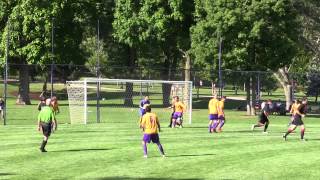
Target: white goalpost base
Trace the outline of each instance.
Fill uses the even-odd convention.
[[[112,79],[92,78],[86,78],[79,81],[66,81],[67,88],[69,107],[70,120],[71,124],[84,124],[97,122],[99,117],[102,122],[107,122],[124,123],[133,122],[137,123],[139,118],[139,103],[147,94],[150,98],[152,111],[158,115],[161,122],[169,121],[172,111],[168,109],[174,96],[178,96],[182,102],[186,105],[186,111],[183,117],[184,121],[187,122],[192,123],[192,81],[173,81],[151,80]],[[97,92],[99,92],[99,102],[97,96]]]

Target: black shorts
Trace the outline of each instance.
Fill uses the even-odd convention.
[[[261,115],[259,118],[259,122],[262,124],[266,124],[264,123],[269,122],[269,120],[266,116]]]
[[[298,115],[297,115],[295,116],[294,117],[294,118],[292,122],[293,125],[299,126],[304,125],[303,120],[302,122],[302,117]]]
[[[42,130],[44,136],[49,137],[51,135],[52,129],[52,123],[47,123],[41,122],[41,126]]]

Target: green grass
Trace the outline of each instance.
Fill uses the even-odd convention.
[[[35,121],[32,117],[37,113],[29,106],[25,108],[21,106],[15,113],[16,119],[8,126],[0,126],[0,179],[117,179],[153,179],[157,180],[176,179],[319,179],[320,173],[319,153],[320,137],[318,132],[320,128],[319,119],[310,117],[305,120],[307,128],[306,134],[307,142],[300,142],[298,132],[289,136],[288,141],[284,142],[281,137],[286,128],[288,117],[272,116],[268,135],[262,134],[260,128],[251,133],[250,125],[256,122],[256,117],[244,116],[244,112],[240,112],[228,110],[226,113],[228,118],[223,133],[215,134],[207,134],[207,110],[194,110],[193,124],[181,129],[174,129],[166,128],[167,119],[161,119],[163,130],[160,137],[168,158],[160,158],[156,145],[150,144],[149,149],[149,158],[145,160],[142,156],[141,140],[142,134],[137,127],[136,121],[126,120],[133,113],[121,114],[126,118],[119,120],[115,113],[108,114],[115,119],[111,122],[104,121],[100,124],[76,125],[65,124],[68,114],[64,112],[57,117],[61,123],[57,132],[52,135],[47,147],[48,153],[40,153],[38,149],[42,136],[36,129]],[[62,106],[63,112],[67,107]]]

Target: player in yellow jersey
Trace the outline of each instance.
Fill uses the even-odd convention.
[[[217,96],[218,95],[214,94],[212,99],[210,100],[208,105],[209,115],[209,124],[208,129],[209,127],[209,133],[210,133],[214,132],[218,124],[218,101]]]
[[[297,99],[295,100],[294,101],[291,105],[290,111],[289,112],[291,115],[290,120],[288,124],[289,127],[292,123],[294,119],[294,109],[297,108],[298,104],[298,100]]]
[[[222,127],[224,126],[225,122],[224,103],[225,105],[226,96],[222,96],[219,102],[218,103],[218,115],[219,123],[217,127],[217,131],[220,132],[222,131]]]
[[[172,126],[170,127],[175,128],[177,124],[178,125],[181,127],[182,127],[182,118],[183,114],[185,111],[185,107],[184,102],[183,104],[180,100],[179,102],[179,98],[180,97],[176,96],[174,98],[174,104],[173,104],[175,112],[174,113],[172,119]]]
[[[152,140],[152,142],[157,144],[160,152],[163,157],[165,156],[163,148],[160,142],[158,133],[160,132],[160,124],[158,118],[155,113],[151,113],[151,108],[152,107],[148,106],[145,108],[145,112],[147,112],[143,115],[142,120],[140,124],[140,128],[142,128],[144,132],[142,143],[144,153],[144,157],[147,158],[147,143],[150,143]]]
[[[292,107],[293,117],[294,117],[292,122],[287,132],[283,135],[283,139],[286,140],[287,140],[287,136],[293,131],[295,130],[297,126],[300,126],[301,139],[302,141],[306,140],[304,138],[305,128],[304,123],[302,120],[303,116],[304,118],[307,112],[307,100],[305,97],[302,101],[302,104],[298,99],[296,105]]]

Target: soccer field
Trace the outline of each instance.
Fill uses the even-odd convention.
[[[143,158],[141,143],[142,133],[136,126],[136,122],[118,122],[83,125],[60,124],[57,131],[52,136],[47,145],[48,153],[40,153],[39,148],[42,137],[40,133],[36,131],[36,124],[0,126],[1,151],[0,156],[0,179],[117,179],[152,179],[156,180],[177,179],[319,179],[320,159],[319,155],[320,137],[320,124],[319,119],[310,117],[305,119],[306,127],[306,142],[300,142],[299,137],[299,131],[289,136],[287,142],[283,141],[281,135],[287,128],[288,117],[272,116],[268,134],[261,134],[262,129],[256,129],[253,133],[250,129],[250,125],[256,122],[256,117],[244,116],[245,112],[226,111],[228,120],[223,133],[211,134],[207,133],[207,110],[195,110],[193,116],[193,125],[187,125],[182,129],[171,129],[166,127],[168,124],[167,119],[160,119],[163,127],[160,138],[167,156],[166,158],[160,157],[156,145],[150,144],[148,148],[149,154],[148,160]]]

